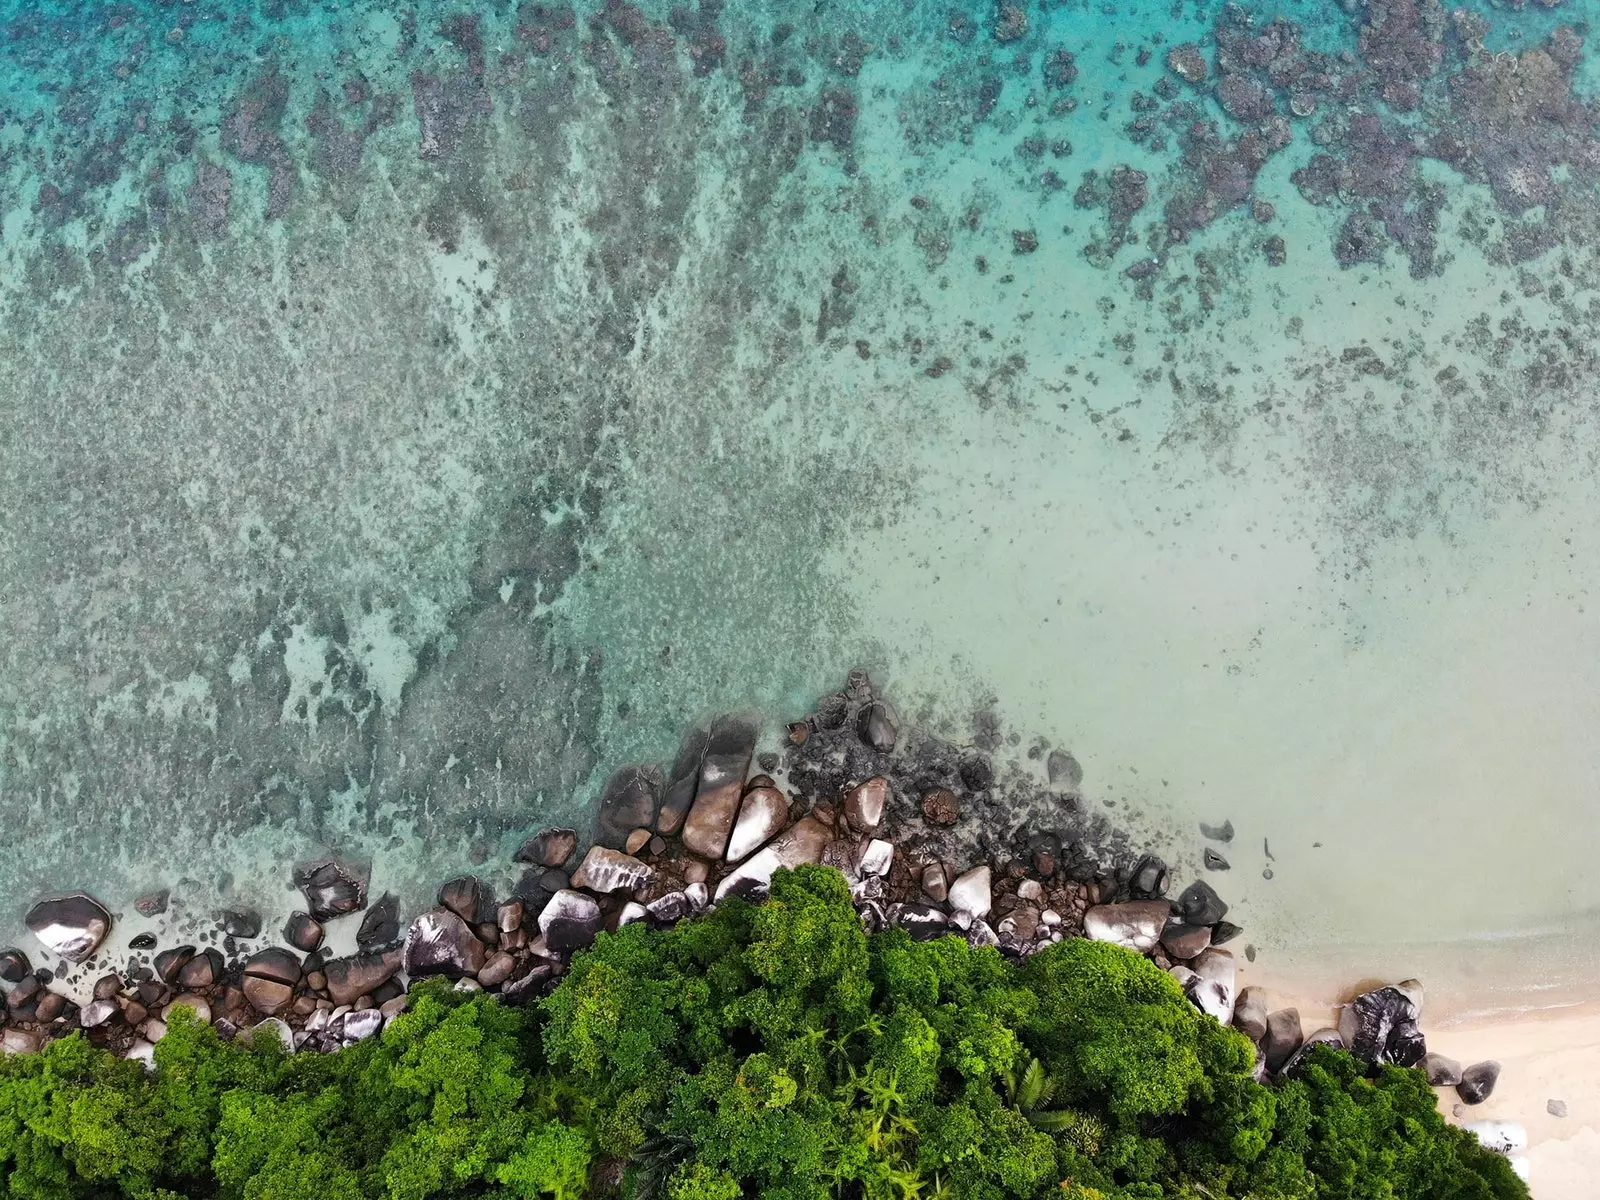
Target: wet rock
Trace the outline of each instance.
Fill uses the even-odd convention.
[[[1260,988],[1248,987],[1241,991],[1235,1005],[1233,1025],[1253,1041],[1259,1044],[1265,1040],[1268,1029],[1268,1012],[1264,993]]]
[[[863,743],[882,754],[894,751],[899,735],[898,721],[893,711],[885,701],[877,700],[863,707],[857,716],[857,732]]]
[[[258,937],[261,931],[262,919],[258,911],[250,909],[225,909],[216,914],[217,925],[225,935],[237,938],[252,939]]]
[[[360,954],[330,960],[321,968],[329,998],[336,1006],[353,1004],[362,996],[369,994],[395,977],[404,964],[404,949],[397,946],[380,953]]]
[[[1236,988],[1237,969],[1233,955],[1226,950],[1208,949],[1199,954],[1190,964],[1198,979],[1192,984],[1191,997],[1199,1008],[1225,1025],[1231,1021],[1237,997]]]
[[[224,964],[221,955],[215,948],[208,948],[187,959],[178,970],[174,986],[190,992],[203,991],[222,979]]]
[[[602,926],[600,907],[593,898],[582,893],[564,889],[554,895],[539,915],[538,926],[547,946],[552,953],[563,956],[568,955],[593,943]]]
[[[974,917],[981,918],[987,916],[992,906],[992,880],[990,867],[986,864],[980,864],[959,875],[950,885],[947,899],[952,908],[968,912]]]
[[[180,970],[195,956],[196,947],[192,945],[182,945],[159,952],[155,957],[153,965],[156,975],[163,983],[172,984],[176,981]]]
[[[1429,1084],[1436,1087],[1454,1087],[1462,1081],[1462,1069],[1459,1062],[1441,1054],[1430,1052],[1425,1055],[1422,1066]]]
[[[306,896],[309,913],[320,921],[326,921],[365,908],[368,873],[365,866],[336,859],[325,859],[296,867],[294,882]]]
[[[737,815],[756,740],[756,727],[751,722],[725,717],[713,726],[700,767],[699,783],[693,804],[683,824],[682,839],[686,848],[708,859],[720,859],[725,852]]]
[[[323,925],[305,912],[296,911],[290,915],[283,930],[283,938],[293,947],[308,954],[321,945],[324,935]]]
[[[921,885],[924,892],[935,902],[944,902],[948,895],[948,875],[942,863],[933,862],[926,865],[921,875]]]
[[[560,868],[571,858],[577,847],[577,836],[575,830],[564,828],[550,828],[541,831],[534,837],[523,843],[514,856],[516,862],[551,868]]]
[[[1081,784],[1083,776],[1083,768],[1071,753],[1061,750],[1052,750],[1047,757],[1047,774],[1049,783],[1053,786],[1071,790],[1077,789]]]
[[[406,937],[403,953],[403,970],[413,979],[431,975],[442,975],[457,979],[474,974],[482,967],[485,957],[485,948],[459,913],[449,908],[438,908],[421,914],[412,922]]]
[[[949,921],[943,912],[929,905],[911,902],[891,905],[888,911],[888,919],[895,927],[904,928],[915,941],[927,941],[942,935],[948,931]]]
[[[1273,1011],[1267,1018],[1267,1031],[1263,1046],[1263,1051],[1268,1071],[1274,1074],[1278,1073],[1303,1043],[1303,1030],[1298,1010],[1292,1007]]]
[[[635,829],[653,826],[662,789],[662,780],[659,770],[653,766],[628,766],[614,773],[607,782],[601,796],[597,821],[596,839],[601,845],[617,849],[624,849],[629,834]]]
[[[757,787],[747,793],[740,804],[738,815],[728,842],[725,857],[730,862],[741,861],[763,845],[784,828],[788,819],[788,802],[781,792],[772,787]]]
[[[267,1016],[275,1016],[292,1002],[295,988],[301,978],[301,964],[292,952],[279,948],[271,948],[254,954],[246,963],[241,984],[245,997],[256,1010]]]
[[[147,932],[133,936],[128,943],[129,948],[135,950],[152,950],[157,946],[158,942],[154,934]]]
[[[844,797],[844,816],[850,827],[859,833],[874,833],[881,822],[890,791],[888,778],[877,776],[849,790]]]
[[[1226,915],[1229,907],[1209,884],[1203,881],[1196,881],[1183,891],[1178,898],[1178,905],[1185,921],[1192,925],[1214,925]]]
[[[1203,864],[1206,869],[1217,871],[1225,871],[1230,869],[1230,863],[1221,855],[1208,847],[1203,850]]]
[[[1211,929],[1206,926],[1192,926],[1179,921],[1169,921],[1163,931],[1160,945],[1173,960],[1191,960],[1211,945]]]
[[[1212,945],[1223,945],[1237,937],[1242,932],[1242,928],[1228,921],[1224,920],[1216,923],[1212,928]]]
[[[392,944],[400,939],[400,930],[398,898],[394,893],[386,893],[372,904],[364,914],[356,936],[357,946],[363,950],[373,950]]]
[[[485,963],[477,976],[479,983],[486,988],[496,988],[507,980],[513,972],[516,964],[514,957],[505,951],[496,951]]]
[[[10,983],[16,983],[31,973],[32,967],[25,953],[19,949],[12,947],[0,952],[0,980]]]
[[[930,825],[937,827],[948,827],[954,825],[959,818],[960,812],[958,802],[953,792],[942,788],[930,790],[922,796],[921,809],[925,821]]]
[[[1462,1069],[1460,1082],[1456,1086],[1456,1091],[1461,1100],[1467,1105],[1476,1105],[1489,1098],[1492,1093],[1501,1070],[1499,1062],[1489,1060]]]
[[[468,875],[455,878],[442,885],[437,895],[437,904],[448,910],[468,924],[476,924],[492,902],[481,881],[475,876]]]
[[[1170,874],[1166,864],[1160,857],[1147,854],[1140,858],[1133,868],[1129,881],[1129,893],[1134,899],[1153,900],[1164,897],[1170,885]]]
[[[154,917],[162,914],[167,910],[169,899],[169,889],[160,889],[142,895],[135,900],[134,905],[137,912],[141,915],[147,917]]]
[[[596,844],[590,848],[571,880],[572,886],[604,894],[622,890],[631,890],[649,881],[654,876],[654,869],[638,859],[617,850]]]
[[[111,915],[102,904],[85,893],[77,892],[44,897],[36,902],[27,913],[25,920],[27,927],[49,950],[72,963],[82,963],[90,957],[104,940],[111,928]]]
[[[626,854],[636,856],[642,852],[654,839],[650,829],[640,828],[632,831],[624,843],[623,850]]]
[[[1427,1052],[1418,1024],[1420,1008],[1413,998],[1392,985],[1356,997],[1344,1009],[1340,1017],[1339,1030],[1345,1044],[1353,1054],[1365,1061],[1409,1067],[1420,1063]]]
[[[122,984],[121,977],[115,973],[111,973],[98,978],[93,987],[93,998],[97,1000],[104,1000],[115,999],[122,990]]]
[[[1109,942],[1147,953],[1157,945],[1171,915],[1171,908],[1166,902],[1146,900],[1090,907],[1084,915],[1084,936],[1090,940]]]
[[[719,883],[715,896],[720,900],[731,892],[747,895],[759,892],[768,885],[774,872],[781,867],[794,867],[807,863],[817,863],[832,837],[829,827],[809,814],[739,866]]]

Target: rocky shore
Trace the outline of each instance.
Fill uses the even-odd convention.
[[[0,951],[0,977],[9,985],[4,1014],[4,1049],[21,1054],[80,1028],[94,1044],[149,1063],[174,1008],[185,1006],[228,1038],[271,1029],[291,1051],[332,1051],[373,1036],[408,1003],[407,982],[438,975],[520,1005],[544,995],[600,932],[638,921],[663,926],[700,915],[728,896],[760,899],[777,869],[821,862],[843,872],[865,929],[902,928],[919,941],[952,934],[1018,959],[1065,937],[1107,941],[1138,951],[1172,975],[1199,1009],[1245,1033],[1257,1047],[1257,1079],[1289,1075],[1313,1044],[1339,1045],[1370,1063],[1424,1067],[1433,1086],[1454,1088],[1465,1106],[1490,1096],[1500,1069],[1493,1061],[1464,1066],[1428,1050],[1420,1028],[1423,986],[1413,979],[1356,995],[1329,1026],[1306,1032],[1296,1008],[1269,1010],[1261,988],[1241,988],[1231,943],[1242,932],[1212,884],[1197,879],[1176,892],[1169,865],[1152,853],[1137,853],[1103,816],[1088,816],[1077,792],[1082,772],[1068,753],[1048,752],[1046,786],[998,785],[987,754],[903,732],[890,705],[858,670],[810,714],[788,726],[784,752],[757,755],[758,722],[727,716],[689,734],[670,769],[638,764],[618,770],[603,789],[592,843],[581,849],[577,829],[544,828],[513,855],[524,870],[511,895],[498,899],[478,876],[458,876],[439,887],[436,906],[403,923],[395,895],[370,896],[367,867],[333,858],[298,864],[292,877],[305,902],[281,929],[282,945],[244,946],[262,936],[262,919],[252,910],[220,911],[199,944],[164,945],[150,932],[131,937],[121,966],[108,948],[114,914],[84,891],[43,897],[27,912],[27,927],[61,966],[36,968],[23,948]],[[1516,1124],[1499,1120],[1479,1130],[1486,1143],[1514,1154],[1526,1141]],[[332,921],[357,922],[354,953],[333,955],[325,945]],[[170,897],[160,890],[135,902],[141,917],[161,917]],[[1233,828],[1201,826],[1206,838],[1226,843]],[[1227,869],[1220,852],[1207,848],[1206,866]]]

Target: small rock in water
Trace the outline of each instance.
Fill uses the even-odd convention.
[[[1559,1118],[1565,1118],[1568,1114],[1567,1104],[1562,1100],[1556,1099],[1550,1099],[1547,1103],[1547,1111],[1549,1115]]]
[[[1207,847],[1203,853],[1203,862],[1207,870],[1224,871],[1230,869],[1230,864],[1224,857]]]
[[[44,897],[35,903],[25,918],[26,925],[48,949],[73,963],[81,963],[91,956],[110,931],[112,920],[109,911],[96,900],[83,892]]]
[[[258,937],[261,931],[262,921],[259,912],[249,909],[226,909],[217,913],[217,925],[227,936],[250,939]]]
[[[1265,868],[1262,872],[1262,878],[1269,881],[1274,878],[1274,871],[1270,868]]]
[[[1234,836],[1234,828],[1229,818],[1220,826],[1212,826],[1203,822],[1199,824],[1200,831],[1205,838],[1224,843],[1231,842]]]
[[[366,903],[367,871],[364,866],[331,859],[306,864],[296,869],[294,882],[306,896],[310,913],[319,920],[326,920],[360,910]]]
[[[1468,1105],[1475,1105],[1481,1103],[1491,1095],[1497,1081],[1501,1068],[1498,1062],[1491,1060],[1472,1065],[1463,1070],[1461,1080],[1456,1086],[1457,1095]]]
[[[889,753],[894,750],[898,737],[898,723],[893,712],[884,701],[873,701],[862,709],[857,718],[857,730],[861,740],[873,749],[882,753]]]
[[[154,934],[146,932],[134,936],[128,943],[129,948],[135,950],[147,950],[154,949],[157,944],[157,939]]]
[[[922,797],[921,808],[925,820],[928,824],[938,827],[947,827],[955,824],[959,817],[959,809],[956,797],[950,790],[941,788],[929,791]]]
[[[18,948],[10,948],[0,953],[0,980],[10,983],[17,983],[31,972],[31,965],[25,953]]]
[[[297,949],[308,954],[321,944],[324,934],[323,926],[307,913],[298,911],[291,914],[287,921],[283,931],[284,939]]]
[[[1245,948],[1245,954],[1248,961],[1253,963],[1256,959],[1257,955],[1256,947],[1252,944],[1248,944]]]
[[[1052,785],[1074,790],[1082,783],[1083,769],[1073,755],[1063,750],[1052,750],[1047,759],[1048,782]]]
[[[141,916],[150,917],[160,915],[166,911],[168,905],[169,895],[168,889],[162,889],[142,895],[135,901],[135,909]]]
[[[369,950],[395,943],[400,937],[398,898],[392,893],[386,893],[371,906],[364,915],[356,936],[357,946],[363,950]]]
[[[1242,932],[1242,928],[1231,922],[1223,920],[1216,923],[1212,930],[1212,936],[1211,941],[1213,945],[1221,945],[1234,939]]]
[[[551,868],[558,868],[565,864],[576,850],[577,836],[575,830],[564,828],[548,828],[540,832],[533,838],[523,843],[514,856],[516,862]]]
[[[1192,925],[1214,925],[1226,915],[1228,906],[1208,883],[1197,880],[1182,892],[1178,900],[1178,905],[1186,921]]]
[[[1430,1051],[1424,1058],[1422,1066],[1429,1085],[1436,1087],[1454,1087],[1462,1081],[1462,1070],[1458,1061]]]

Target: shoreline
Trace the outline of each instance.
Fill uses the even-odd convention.
[[[1471,975],[1495,964],[1451,949],[1465,969],[1432,977],[1414,959],[1395,969],[1404,946],[1299,953],[1260,963],[1204,871],[1189,882],[1081,802],[1077,761],[1052,750],[1047,782],[997,778],[988,753],[908,732],[862,670],[803,719],[790,724],[784,753],[759,752],[761,722],[732,715],[691,731],[671,768],[635,764],[614,772],[596,809],[593,842],[566,828],[542,829],[510,858],[526,868],[513,888],[499,885],[518,869],[506,864],[446,881],[429,910],[402,914],[397,897],[374,888],[370,865],[325,858],[298,863],[292,876],[306,903],[277,931],[257,911],[199,912],[165,889],[136,903],[140,918],[124,921],[84,892],[41,898],[29,912],[28,927],[67,964],[38,968],[17,949],[0,954],[0,977],[9,982],[5,1049],[22,1053],[81,1027],[95,1045],[150,1063],[174,1007],[189,1007],[229,1039],[271,1026],[290,1050],[329,1052],[375,1035],[409,1004],[408,985],[435,974],[521,1005],[546,995],[598,933],[638,921],[662,927],[703,914],[726,896],[762,899],[777,869],[817,863],[841,871],[867,932],[899,927],[918,941],[954,934],[1017,961],[1064,938],[1108,941],[1139,953],[1177,980],[1194,1006],[1253,1040],[1261,1082],[1294,1072],[1298,1049],[1339,1028],[1338,1044],[1370,1064],[1421,1065],[1425,1048],[1469,1066],[1493,1059],[1506,1068],[1483,1104],[1457,1105],[1439,1088],[1443,1113],[1459,1122],[1506,1118],[1527,1127],[1539,1200],[1577,1200],[1592,1142],[1600,1145],[1600,999],[1545,994],[1546,1005],[1484,1012],[1461,1008]],[[109,941],[113,926],[132,951],[123,967]],[[1544,1113],[1545,1100],[1563,1100],[1569,1116]],[[1203,834],[1226,844],[1233,829]]]

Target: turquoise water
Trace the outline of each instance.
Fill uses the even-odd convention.
[[[1595,408],[1597,85],[1588,3],[1506,8],[1030,3],[1022,27],[989,5],[463,5],[130,3],[95,7],[0,3],[0,613],[0,913],[11,932],[36,892],[87,885],[117,907],[158,884],[198,913],[224,899],[286,910],[289,862],[326,849],[374,858],[374,884],[418,902],[434,881],[468,865],[499,881],[522,835],[583,814],[615,765],[669,757],[688,722],[718,709],[760,708],[779,726],[864,663],[910,718],[963,741],[994,736],[1020,772],[1040,738],[1079,757],[1088,799],[1193,872],[1197,821],[1231,817],[1242,832],[1224,888],[1263,951],[1289,964],[1352,945],[1399,957],[1530,937],[1572,979],[1600,980],[1591,952],[1561,940],[1597,907],[1600,629],[1587,609],[1600,578]],[[1207,72],[1196,84],[1168,67],[1168,51],[1192,41]]]

